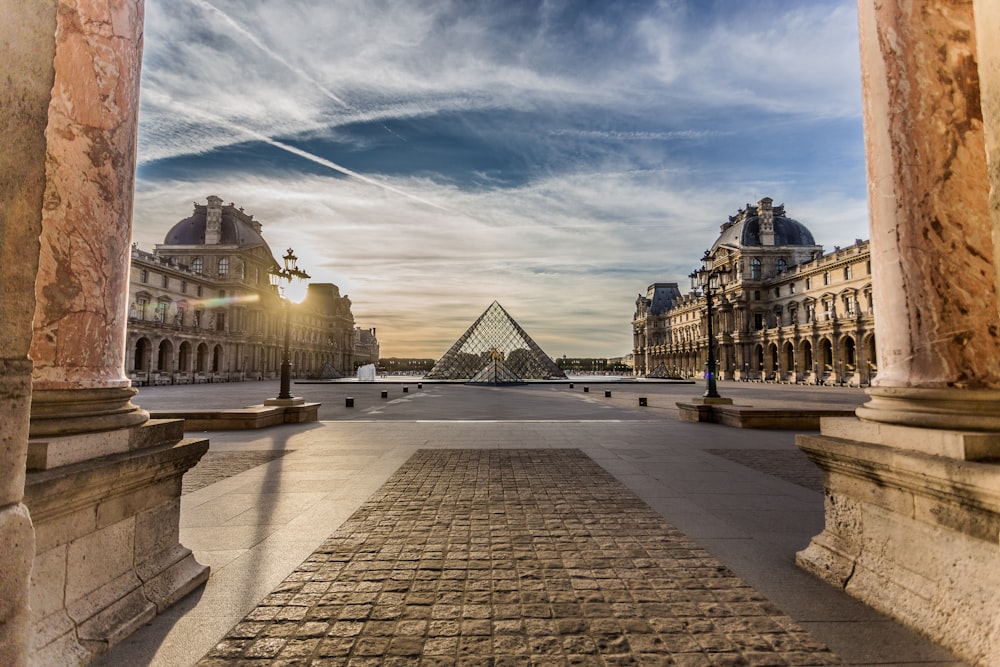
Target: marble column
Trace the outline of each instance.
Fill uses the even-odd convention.
[[[994,264],[1000,285],[1000,41],[994,39],[978,39],[977,46],[979,65],[980,94],[985,134],[988,170],[991,187],[990,191],[989,208],[994,244]],[[1000,27],[1000,4],[991,0],[974,0],[974,7],[977,35],[996,35]],[[1000,298],[1000,289],[997,294]]]
[[[21,569],[16,557],[26,553],[31,572],[27,598],[31,610],[27,663],[39,665],[83,665],[207,580],[208,572],[178,540],[181,479],[208,449],[208,440],[184,440],[182,420],[154,420],[130,402],[135,392],[123,371],[143,12],[143,0],[0,0],[0,16],[32,22],[38,57],[48,68],[49,78],[39,96],[37,135],[10,152],[32,163],[7,165],[0,175],[29,173],[35,197],[10,211],[17,223],[1,225],[4,298],[0,304],[0,332],[5,343],[14,340],[19,426],[9,451],[20,468],[11,470],[11,494],[0,501],[15,501],[19,482],[24,494],[19,517],[33,541],[25,550],[20,535],[0,534],[4,559],[0,583],[15,579]],[[17,603],[13,587],[0,589],[0,619]],[[9,277],[25,294],[8,304]],[[7,334],[8,310],[20,320],[13,337]],[[34,75],[16,62],[7,72],[28,78]],[[0,655],[0,664],[19,664],[25,661]],[[50,17],[47,25],[38,25],[34,15]],[[8,628],[0,625],[0,647]],[[0,530],[6,516],[0,506]]]
[[[50,101],[39,265],[35,287],[36,305],[30,354],[34,361],[31,436],[35,438],[109,430],[142,424],[149,416],[129,401],[135,392],[124,372],[124,355],[129,261],[143,17],[142,0],[63,0],[58,3],[55,58],[55,80]]]
[[[1000,492],[1000,314],[997,285],[997,131],[1000,118],[996,35],[1000,34],[1000,12],[993,0],[859,0],[865,125],[871,224],[871,252],[878,373],[855,419],[823,419],[820,435],[798,435],[797,444],[824,472],[826,526],[796,558],[800,566],[949,647],[969,663],[1000,665]]]
[[[870,391],[871,400],[857,413],[863,420],[962,430],[1000,431],[1000,330],[984,134],[977,61],[976,29],[972,3],[937,0],[915,3],[892,0],[861,3],[863,77],[872,236],[873,290],[880,371]]]

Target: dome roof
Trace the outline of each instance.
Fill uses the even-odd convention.
[[[729,223],[722,226],[722,233],[713,246],[713,250],[718,246],[741,247],[765,245],[760,233],[761,207],[749,205],[731,218]],[[801,222],[785,216],[783,206],[771,208],[774,234],[773,242],[766,245],[780,246],[816,246],[812,233]],[[768,209],[770,200],[761,200],[768,202]]]
[[[218,244],[225,245],[235,245],[241,247],[254,247],[266,244],[260,233],[259,229],[252,223],[247,221],[245,215],[238,212],[230,206],[222,207],[221,222],[221,237]],[[206,206],[196,205],[194,215],[175,224],[167,233],[164,240],[164,245],[204,245],[206,241]]]

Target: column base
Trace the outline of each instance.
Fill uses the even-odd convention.
[[[866,390],[871,399],[856,410],[856,415],[863,420],[923,428],[962,431],[983,431],[1000,433],[1000,391],[945,388],[928,388],[885,386],[873,386]]]
[[[29,437],[34,438],[70,435],[114,430],[137,426],[148,420],[148,413],[132,403],[131,399],[138,391],[132,387],[116,387],[112,388],[78,388],[63,390],[33,389],[31,397],[31,415]]]
[[[824,471],[826,527],[796,558],[799,566],[882,612],[914,628],[975,664],[1000,664],[1000,600],[994,593],[1000,589],[1000,486],[1000,468],[997,464],[961,461],[880,442],[865,441],[873,432],[871,426],[852,419],[823,420],[822,435],[799,435],[796,442],[802,451]],[[941,431],[909,428],[910,443],[922,434],[940,442]],[[948,437],[959,442],[964,434],[955,433]],[[848,438],[854,424],[856,438]],[[897,430],[889,439],[903,435]]]
[[[182,474],[195,465],[209,446],[206,439],[170,440],[177,421],[144,424],[138,431],[147,431],[131,440],[146,442],[169,440],[165,443],[103,456],[28,474],[25,490],[25,503],[30,510],[36,527],[36,546],[32,574],[30,601],[34,633],[30,661],[36,665],[84,665],[208,579],[209,569],[197,563],[189,550],[179,543],[179,517]],[[162,431],[160,438],[149,431]]]

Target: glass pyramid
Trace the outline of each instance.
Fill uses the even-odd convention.
[[[429,379],[472,380],[476,377],[480,383],[486,378],[489,383],[512,383],[527,379],[565,378],[564,374],[498,302],[494,301],[484,312],[438,361],[425,377]]]

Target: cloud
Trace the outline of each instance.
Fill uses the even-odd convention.
[[[162,240],[171,225],[190,214],[190,202],[214,193],[256,215],[272,248],[293,247],[315,281],[334,282],[351,296],[359,325],[377,327],[385,355],[439,356],[493,299],[498,299],[550,355],[613,356],[629,352],[635,295],[657,280],[681,282],[718,235],[718,225],[746,203],[771,195],[829,247],[867,236],[855,16],[851,0],[792,3],[764,0],[735,3],[710,0],[610,3],[426,0],[147,0],[135,218],[135,238],[146,248]]]

